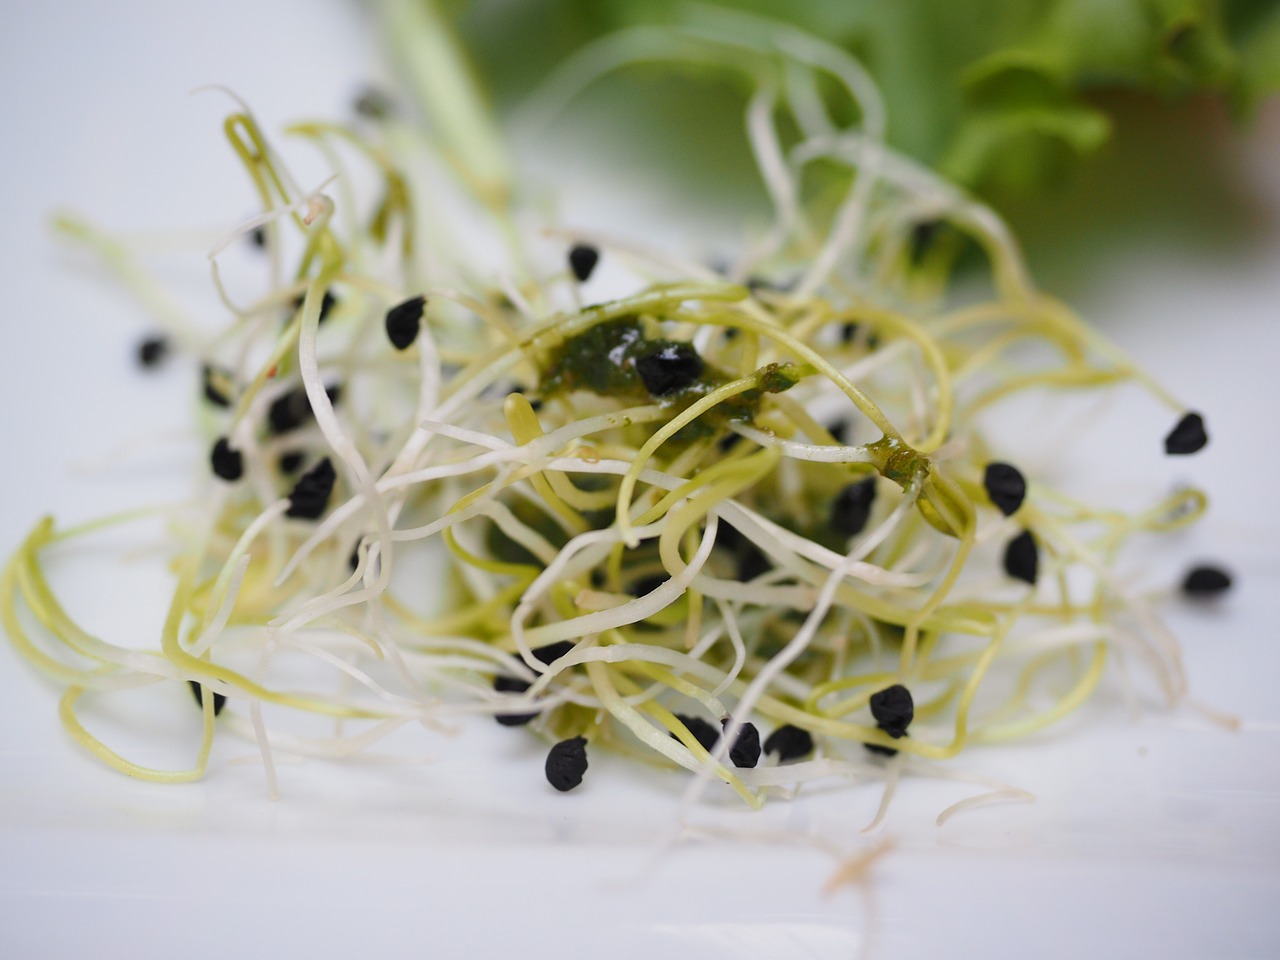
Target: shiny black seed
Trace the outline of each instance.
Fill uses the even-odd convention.
[[[300,451],[289,451],[281,454],[279,458],[279,468],[282,473],[287,474],[291,474],[297,471],[301,466],[305,458],[305,454]]]
[[[761,744],[758,730],[752,723],[748,722],[742,725],[734,742],[731,746],[729,752],[730,759],[735,766],[741,768],[752,768],[756,766],[761,754]],[[732,721],[727,719],[722,721],[723,728],[727,730]]]
[[[579,244],[572,247],[568,255],[569,265],[574,275],[579,282],[586,282],[592,273],[599,260],[599,252],[594,246]]]
[[[849,322],[841,325],[840,332],[840,338],[842,343],[849,344],[855,339],[858,331],[858,323]]]
[[[1197,452],[1208,443],[1203,417],[1197,412],[1187,412],[1164,439],[1165,454],[1172,455],[1187,455]]]
[[[1009,516],[1017,511],[1025,498],[1026,486],[1024,477],[1017,468],[1007,463],[994,462],[987,465],[984,475],[984,486],[990,500],[1004,515]]]
[[[280,396],[269,407],[267,417],[269,431],[274,434],[281,434],[297,428],[314,417],[313,411],[304,387],[299,387]],[[341,396],[341,384],[334,384],[324,387],[331,404],[336,404]]]
[[[241,452],[231,447],[226,437],[220,437],[212,448],[211,457],[211,466],[214,474],[225,481],[236,481],[243,475],[243,457]]]
[[[251,243],[258,248],[265,248],[267,239],[264,225],[258,225],[251,229],[248,234]]]
[[[842,418],[833,422],[827,427],[828,431],[837,443],[843,445],[847,445],[849,436],[850,425],[848,420]]]
[[[202,369],[203,392],[207,401],[216,406],[228,408],[231,404],[231,400],[227,392],[231,376],[225,371],[210,364],[203,364]]]
[[[907,688],[899,683],[871,695],[870,702],[871,713],[880,728],[895,738],[903,736],[914,717],[914,706],[912,696]]]
[[[853,536],[861,532],[867,524],[876,494],[876,476],[872,475],[844,487],[833,502],[829,526],[837,533],[847,536]]]
[[[1229,590],[1232,585],[1232,576],[1218,567],[1207,565],[1198,565],[1190,570],[1186,575],[1181,586],[1183,593],[1189,596],[1200,598],[1217,596]]]
[[[154,368],[165,358],[169,349],[169,340],[163,336],[153,336],[145,339],[139,344],[137,351],[137,357],[139,364],[145,368]]]
[[[656,351],[636,358],[635,367],[647,390],[654,396],[665,396],[679,391],[691,385],[703,373],[703,361],[691,344],[681,342],[667,343]]]
[[[204,690],[203,685],[198,682],[190,679],[188,682],[197,704],[203,707],[203,700]],[[212,692],[213,704],[213,711],[215,716],[219,715],[225,704],[226,700],[226,696],[220,693]]]
[[[544,665],[549,665],[565,655],[573,649],[575,645],[573,641],[565,640],[531,649],[532,656]]]
[[[814,743],[811,734],[802,728],[789,724],[777,728],[764,742],[764,752],[768,754],[777,754],[779,763],[786,762],[807,756],[814,751]]]
[[[426,303],[424,296],[417,296],[407,300],[388,310],[385,316],[385,330],[391,344],[398,350],[405,350],[415,341],[418,335]]]
[[[322,515],[327,507],[336,479],[336,474],[329,458],[325,457],[300,477],[289,496],[290,504],[286,512],[286,516],[302,519],[317,519]]]
[[[704,719],[699,717],[680,714],[676,714],[676,718],[683,724],[698,743],[709,753],[713,750],[719,738],[719,733],[711,723]]]
[[[1009,541],[1004,552],[1003,565],[1006,572],[1009,576],[1035,585],[1038,573],[1038,548],[1035,540],[1029,531],[1024,531]]]
[[[558,742],[552,747],[547,756],[545,764],[545,772],[548,782],[556,789],[563,792],[571,790],[580,784],[588,767],[585,737],[578,736]]]

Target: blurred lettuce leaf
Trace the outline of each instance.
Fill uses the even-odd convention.
[[[1100,91],[1135,91],[1166,100],[1207,92],[1221,95],[1243,119],[1280,85],[1280,0],[788,0],[720,0],[714,5],[784,20],[857,54],[881,86],[888,109],[890,143],[997,203],[1058,187],[1112,138],[1114,118],[1095,95]],[[499,110],[516,103],[558,64],[591,40],[630,26],[680,23],[690,6],[677,0],[456,0],[447,6]]]

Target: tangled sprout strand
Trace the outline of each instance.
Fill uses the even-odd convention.
[[[70,217],[60,227],[101,252],[215,378],[226,406],[206,407],[207,495],[181,516],[176,583],[157,649],[130,649],[99,640],[66,614],[40,563],[51,543],[84,533],[41,520],[3,569],[3,622],[13,644],[35,667],[65,687],[59,716],[77,742],[118,771],[158,782],[201,778],[216,731],[256,739],[274,793],[273,751],[348,757],[409,723],[447,730],[463,715],[486,714],[557,743],[546,772],[562,790],[582,781],[587,748],[606,747],[726,783],[751,806],[816,778],[893,779],[903,770],[926,774],[972,745],[1021,739],[1063,718],[1090,697],[1112,655],[1145,663],[1171,703],[1186,693],[1177,648],[1145,603],[1110,572],[1126,540],[1190,523],[1206,506],[1201,493],[1186,489],[1134,516],[1081,504],[995,458],[975,425],[983,409],[1029,391],[1140,381],[1178,417],[1188,413],[1068,309],[1032,286],[1008,229],[991,211],[885,146],[879,97],[855,60],[805,35],[739,17],[704,30],[628,32],[589,48],[551,79],[524,116],[525,129],[539,128],[600,74],[646,58],[690,59],[746,71],[754,87],[745,120],[776,222],[723,273],[601,236],[571,235],[547,270],[521,240],[517,189],[471,188],[510,247],[510,267],[482,283],[426,191],[406,171],[446,164],[466,144],[424,137],[393,115],[359,127],[307,122],[286,131],[317,146],[335,169],[334,194],[300,189],[246,107],[226,118],[225,131],[264,208],[210,254],[214,283],[230,317],[223,329],[198,335],[120,245]],[[76,719],[80,698],[153,683],[195,687],[204,727],[194,766],[177,772],[142,767],[117,754]],[[253,303],[234,302],[216,266],[223,248],[257,230],[277,282]],[[581,307],[596,262],[626,264],[643,280],[628,296]],[[952,270],[961,251],[986,257],[986,296],[955,297]],[[264,707],[340,720],[337,734],[297,733],[268,725]],[[859,121],[841,128],[816,90],[838,83]],[[415,552],[448,567],[430,583],[398,574]],[[363,205],[347,165],[355,158],[379,183],[377,202]]]

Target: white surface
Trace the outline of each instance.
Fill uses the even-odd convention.
[[[90,762],[60,732],[55,693],[0,643],[0,957],[279,955],[609,957],[726,958],[853,957],[870,943],[874,957],[1268,957],[1280,955],[1280,795],[1277,615],[1279,510],[1276,505],[1280,243],[1276,237],[1232,263],[1185,262],[1154,252],[1102,276],[1082,308],[1207,415],[1213,443],[1201,456],[1176,463],[1137,455],[1125,475],[1152,478],[1122,494],[1149,494],[1180,478],[1206,485],[1216,501],[1209,521],[1169,544],[1161,573],[1203,556],[1225,558],[1239,575],[1240,589],[1211,611],[1173,605],[1169,619],[1184,642],[1195,695],[1247,718],[1243,733],[1222,733],[1189,711],[1130,720],[1112,692],[1034,743],[967,754],[959,768],[1002,778],[1039,795],[1036,805],[989,807],[934,828],[934,815],[970,788],[907,781],[885,831],[896,845],[865,888],[820,894],[834,861],[813,850],[725,841],[685,847],[653,864],[653,840],[676,816],[682,781],[594,755],[588,787],[561,797],[541,783],[541,746],[486,722],[452,740],[420,734],[405,749],[432,757],[417,765],[311,764],[281,768],[283,800],[270,802],[245,744],[221,737],[205,782],[173,788],[134,782]],[[131,349],[148,322],[129,297],[54,243],[44,226],[48,211],[66,204],[117,230],[225,226],[253,209],[252,197],[219,137],[223,100],[184,95],[199,83],[225,82],[249,98],[269,129],[296,115],[342,115],[357,84],[374,72],[374,44],[352,6],[328,1],[97,4],[86,1],[6,8],[0,33],[0,129],[5,131],[0,245],[5,337],[0,357],[0,449],[5,450],[0,545],[7,552],[43,511],[67,523],[185,492],[201,451],[191,441],[144,442],[181,434],[192,413],[190,374],[177,368],[147,379],[134,374]],[[56,573],[77,585],[75,612],[108,635],[158,627],[165,577],[145,555],[122,571],[131,593],[103,586],[96,571],[111,552],[97,546],[66,553]],[[754,815],[729,806],[700,818],[730,830],[808,830],[853,853],[879,799],[879,786],[822,791]],[[200,236],[164,261],[211,311]],[[1135,403],[1117,418],[1140,450],[1168,429],[1166,413]],[[174,762],[187,759],[198,717],[171,732]],[[89,477],[72,466],[104,455],[117,466]],[[1280,172],[1261,146],[1255,153],[1274,187]],[[1279,143],[1275,111],[1264,134]]]

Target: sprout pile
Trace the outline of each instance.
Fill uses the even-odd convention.
[[[1016,243],[994,212],[883,144],[885,119],[876,90],[849,55],[788,29],[735,18],[719,33],[669,31],[669,55],[742,69],[753,85],[745,121],[776,219],[729,267],[713,268],[617,239],[564,232],[531,239],[529,209],[467,125],[442,123],[432,138],[387,105],[351,125],[306,122],[285,131],[318,147],[334,168],[333,188],[301,189],[247,107],[226,118],[225,131],[263,206],[209,256],[227,324],[198,336],[178,325],[141,346],[144,364],[174,363],[185,349],[201,375],[202,497],[172,515],[176,582],[159,642],[133,649],[106,643],[68,617],[41,565],[46,547],[95,528],[65,531],[42,519],[8,562],[1,585],[4,627],[19,653],[65,688],[59,716],[74,740],[129,776],[170,783],[203,777],[213,738],[224,731],[257,741],[273,795],[276,752],[347,758],[410,723],[442,731],[479,714],[547,741],[546,779],[561,791],[589,782],[588,755],[601,748],[726,784],[752,807],[814,779],[893,779],[981,745],[1027,737],[1067,716],[1090,697],[1113,658],[1145,666],[1171,703],[1186,693],[1177,647],[1143,598],[1112,574],[1116,557],[1131,538],[1187,525],[1204,511],[1204,495],[1185,488],[1133,515],[1080,503],[1020,468],[1006,443],[978,432],[982,411],[1030,392],[1094,389],[1136,380],[1170,410],[1169,454],[1192,453],[1206,442],[1203,422],[1026,275]],[[145,768],[116,753],[77,720],[78,701],[146,684],[172,685],[174,709],[203,709],[203,733],[193,766],[175,771]],[[440,177],[414,178],[451,161],[464,173],[472,216],[487,216],[508,249],[503,267],[467,262],[465,231],[450,230]],[[277,281],[251,303],[224,288],[217,259],[231,243],[259,243]],[[534,116],[628,59],[590,54],[553,79]],[[150,291],[128,251],[77,219],[60,225]],[[605,264],[630,271],[630,293],[590,303]],[[284,709],[325,719],[304,734],[268,722]],[[837,125],[818,90],[838,89],[851,125]],[[442,573],[409,579],[401,571],[425,555]],[[377,182],[376,202],[361,202],[360,177]]]

